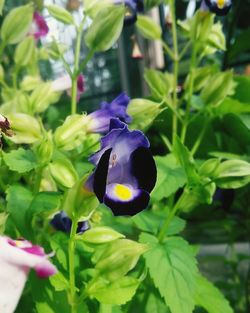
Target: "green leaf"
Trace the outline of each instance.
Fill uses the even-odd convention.
[[[175,138],[173,148],[173,152],[176,158],[184,169],[186,173],[187,179],[189,184],[196,184],[200,182],[200,179],[198,174],[197,173],[195,166],[194,160],[186,146],[181,142],[178,136],[175,136]]]
[[[161,212],[143,211],[141,213],[134,216],[132,218],[133,221],[140,230],[147,232],[152,233],[156,235],[158,233],[162,226],[164,222],[164,218],[166,217],[166,214]],[[182,219],[176,216],[175,216],[170,223],[167,231],[167,235],[172,235],[177,234],[183,230],[185,228],[186,222]]]
[[[219,290],[210,282],[204,277],[200,275],[199,275],[196,282],[197,286],[196,290],[195,299],[196,305],[197,305],[204,308],[208,313],[233,313],[233,311],[229,304],[227,300]]]
[[[183,168],[178,165],[174,156],[172,154],[162,157],[157,156],[155,159],[157,170],[157,180],[156,185],[151,195],[153,200],[154,199],[158,201],[169,196],[177,191],[178,189],[183,187],[186,182],[186,176]]]
[[[0,235],[2,235],[4,233],[5,229],[5,225],[7,221],[8,217],[8,214],[7,214],[3,212],[1,213],[0,214]]]
[[[61,272],[59,272],[49,278],[52,285],[55,289],[56,291],[60,291],[67,290],[69,287],[69,283],[68,281]]]
[[[28,209],[31,203],[33,197],[31,191],[21,186],[15,185],[14,186],[10,186],[7,190],[7,210],[10,214],[10,218],[14,221],[16,227],[22,236],[24,236],[27,240],[28,236],[28,231],[25,217]]]
[[[37,167],[38,165],[36,157],[32,150],[25,150],[22,148],[20,148],[16,150],[12,150],[11,152],[7,153],[3,153],[3,157],[4,161],[6,164],[10,169],[10,170],[15,171],[19,173],[23,173],[28,172]]]
[[[96,51],[105,51],[111,48],[115,42],[116,42],[120,35],[122,30],[124,21],[125,7],[116,5],[110,5],[100,10],[94,19],[85,36],[85,41],[87,45],[91,50]]]
[[[132,299],[139,285],[139,281],[135,278],[126,276],[112,283],[108,283],[107,281],[100,279],[93,284],[87,289],[88,294],[96,298],[99,302],[107,304],[120,305],[124,304]]]
[[[5,6],[5,0],[0,0],[0,15],[2,15],[4,4]]]
[[[74,24],[74,19],[70,12],[69,12],[65,9],[59,6],[55,5],[48,5],[50,6],[46,6],[51,16],[55,18],[57,20],[65,24]]]
[[[230,47],[229,51],[228,52],[229,60],[231,61],[236,57],[240,55],[245,52],[248,52],[250,49],[250,40],[249,42],[250,34],[250,30],[249,28],[245,30],[241,30],[241,31],[237,37],[235,38],[233,43]]]
[[[204,162],[200,167],[199,169],[199,173],[201,176],[208,177],[213,177],[216,170],[220,163],[220,160],[216,158],[212,158],[214,159],[209,159]]]
[[[249,103],[245,103],[239,102],[239,101],[232,98],[227,98],[223,101],[217,106],[212,109],[213,114],[216,116],[222,116],[229,113],[238,114],[246,113],[250,113],[250,100],[249,98]]]
[[[250,77],[241,75],[243,76],[236,76],[235,75],[234,80],[237,85],[236,86],[235,93],[233,96],[233,98],[241,102],[245,103],[249,103],[250,101]]]
[[[12,9],[8,15],[5,18],[1,27],[1,37],[3,41],[7,44],[15,44],[19,42],[23,39],[24,39],[30,28],[32,22],[33,16],[33,8],[29,3],[28,5],[22,6]]]
[[[153,40],[160,40],[162,35],[162,31],[160,26],[151,18],[148,16],[142,15],[138,15],[136,25],[138,29],[142,36],[148,39]]]
[[[158,288],[161,295],[170,309],[172,313],[191,313],[194,308],[194,297],[196,285],[196,280],[197,270],[196,261],[194,257],[192,249],[185,240],[179,237],[170,237],[166,239],[164,243],[160,244],[154,236],[148,234],[142,233],[139,240],[145,243],[150,243],[151,249],[147,252],[144,255],[148,269],[156,287]]]
[[[31,223],[31,219],[36,215],[40,214],[41,213],[45,213],[50,214],[59,207],[60,201],[61,198],[59,193],[53,192],[41,192],[36,195],[32,201],[30,206],[26,213],[26,215],[27,223]]]
[[[225,72],[220,72],[212,76],[209,78],[205,87],[202,91],[201,93],[201,97],[205,104],[215,106],[220,102],[225,99],[228,95],[232,95],[234,92],[235,87],[235,83],[233,79],[233,75],[232,71],[229,71]]]
[[[84,241],[84,242],[96,244],[101,244],[109,242],[116,240],[120,238],[124,238],[125,236],[120,233],[119,233],[111,228],[102,226],[104,227],[98,227],[92,228],[89,230],[88,230],[82,235],[77,236],[77,239],[80,239]]]

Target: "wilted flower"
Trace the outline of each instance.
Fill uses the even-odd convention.
[[[126,113],[127,107],[130,101],[130,99],[127,94],[123,92],[116,98],[110,103],[106,102],[101,102],[100,106],[101,108],[97,110],[86,116],[84,122],[86,126],[86,131],[92,133],[100,133],[109,132],[110,118],[118,118],[122,121],[126,123],[131,123],[131,117]]]
[[[81,100],[80,99],[81,94],[84,93],[85,89],[84,78],[83,74],[80,74],[77,78],[77,101]]]
[[[40,13],[36,11],[33,16],[33,20],[29,34],[34,36],[36,40],[37,39],[41,39],[39,38],[44,37],[48,34],[49,30],[48,26],[44,18]]]
[[[111,119],[110,126],[110,132],[101,139],[101,149],[96,153],[91,156],[89,160],[97,167],[86,183],[86,187],[93,190],[100,202],[106,204],[112,211],[114,215],[134,215],[146,208],[150,199],[150,193],[154,187],[156,182],[156,167],[153,158],[149,149],[150,144],[145,135],[140,130],[129,131],[127,125],[118,119]]]
[[[70,233],[72,224],[72,221],[64,211],[59,211],[61,212],[56,213],[50,223],[55,229],[66,233]],[[89,229],[89,223],[86,221],[81,221],[78,223],[77,232],[77,233],[81,234],[82,233]]]
[[[201,5],[201,9],[204,11],[206,11],[208,10],[220,16],[226,15],[230,9],[232,5],[232,0],[203,0]]]
[[[127,27],[127,25],[131,25],[135,23],[137,19],[137,12],[143,12],[144,9],[144,5],[143,0],[115,0],[114,3],[119,4],[120,4],[124,3],[127,9],[127,11],[125,17],[124,23]]]
[[[12,136],[13,134],[11,130],[10,129],[10,124],[7,118],[0,114],[0,147],[2,143],[1,139],[1,135],[2,133],[8,136]]]
[[[25,284],[30,269],[34,268],[39,278],[44,278],[49,277],[57,272],[56,268],[50,262],[42,247],[34,245],[28,241],[24,240],[13,240],[7,237],[2,237],[1,235],[0,240],[0,305],[0,312],[6,313],[10,313],[14,312]]]

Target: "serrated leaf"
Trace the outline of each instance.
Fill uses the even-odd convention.
[[[204,308],[208,313],[233,313],[233,311],[229,304],[227,300],[219,290],[210,282],[204,277],[200,275],[199,275],[196,282],[197,284],[195,299],[196,305],[197,305]]]
[[[152,199],[159,200],[169,197],[171,194],[175,193],[178,189],[183,187],[186,182],[186,177],[184,169],[177,164],[176,160],[173,155],[169,155],[162,157],[155,157],[155,160],[157,168],[157,180],[156,185],[151,195]]]
[[[107,304],[120,305],[124,304],[130,300],[131,300],[135,293],[139,285],[139,281],[135,278],[126,276],[112,283],[108,283],[107,281],[99,279],[99,281],[94,284],[88,289],[88,293],[92,296],[96,298],[99,302]]]
[[[170,309],[172,313],[190,313],[193,311],[195,303],[193,298],[195,293],[197,269],[196,262],[191,248],[185,240],[179,237],[170,237],[166,239],[164,243],[160,244],[154,236],[148,234],[142,233],[139,240],[144,243],[151,243],[151,249],[147,252],[144,255],[148,269],[156,287],[158,288],[161,295]]]
[[[10,214],[10,218],[14,221],[15,225],[19,231],[21,235],[25,237],[27,240],[28,232],[28,231],[25,218],[26,213],[31,203],[33,197],[31,191],[21,186],[15,185],[14,186],[10,186],[7,190],[7,209]]]
[[[25,150],[22,148],[20,148],[16,150],[12,150],[11,152],[7,153],[3,153],[3,157],[4,161],[6,164],[10,169],[10,170],[15,171],[19,173],[23,173],[28,172],[38,166],[37,160],[35,154],[30,150]]]

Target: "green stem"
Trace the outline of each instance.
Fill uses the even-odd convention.
[[[83,62],[81,63],[79,67],[78,74],[80,74],[84,69],[88,62],[90,61],[94,54],[94,51],[92,50],[90,50],[87,55]]]
[[[165,40],[161,40],[161,42],[165,51],[171,58],[173,61],[175,58],[175,56],[173,52],[170,48],[164,41]]]
[[[77,34],[75,50],[75,51],[74,71],[71,77],[72,81],[72,90],[71,109],[71,114],[75,114],[77,110],[77,80],[79,69],[80,52],[81,48],[81,42],[83,29],[86,19],[86,15],[85,15],[81,23],[77,29]]]
[[[181,136],[181,140],[183,144],[185,141],[187,129],[189,123],[189,119],[191,108],[191,104],[194,87],[194,72],[196,64],[197,50],[196,46],[196,42],[195,38],[196,36],[195,34],[193,42],[193,46],[190,64],[190,75],[189,84],[188,95],[186,111],[185,117],[182,129]]]
[[[173,72],[174,76],[173,89],[173,106],[177,111],[178,103],[177,93],[178,79],[179,63],[178,48],[177,29],[176,21],[175,6],[175,0],[171,0],[170,3],[170,8],[173,20],[172,27],[173,44],[174,56],[174,68]],[[172,142],[174,142],[175,135],[177,134],[178,126],[177,114],[173,114],[172,131]]]
[[[210,120],[208,118],[205,122],[205,124],[203,125],[198,137],[193,146],[191,150],[191,155],[194,156],[198,149],[202,141],[207,129]]]
[[[179,202],[177,201],[173,208],[167,217],[167,218],[164,223],[162,227],[160,232],[159,233],[158,238],[159,242],[162,242],[164,239],[170,223],[171,222],[173,218],[176,214],[179,208]]]
[[[33,191],[35,195],[38,193],[40,188],[42,177],[43,168],[45,167],[42,166],[40,167],[39,167],[35,173],[36,179],[35,177],[34,187]]]
[[[77,302],[76,295],[75,276],[75,237],[77,229],[78,223],[77,219],[75,217],[72,219],[72,223],[70,235],[68,250],[69,260],[69,273],[70,293],[70,299],[71,309],[71,313],[77,313]]]
[[[181,60],[186,53],[187,51],[190,47],[192,43],[191,41],[188,41],[185,45],[181,51],[179,55],[179,60]]]

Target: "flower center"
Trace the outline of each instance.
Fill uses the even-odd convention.
[[[217,3],[218,6],[221,10],[223,8],[225,4],[225,0],[218,0]]]
[[[129,200],[131,199],[133,194],[132,193],[131,189],[129,187],[119,184],[117,184],[114,189],[114,192],[117,197],[122,200]]]

